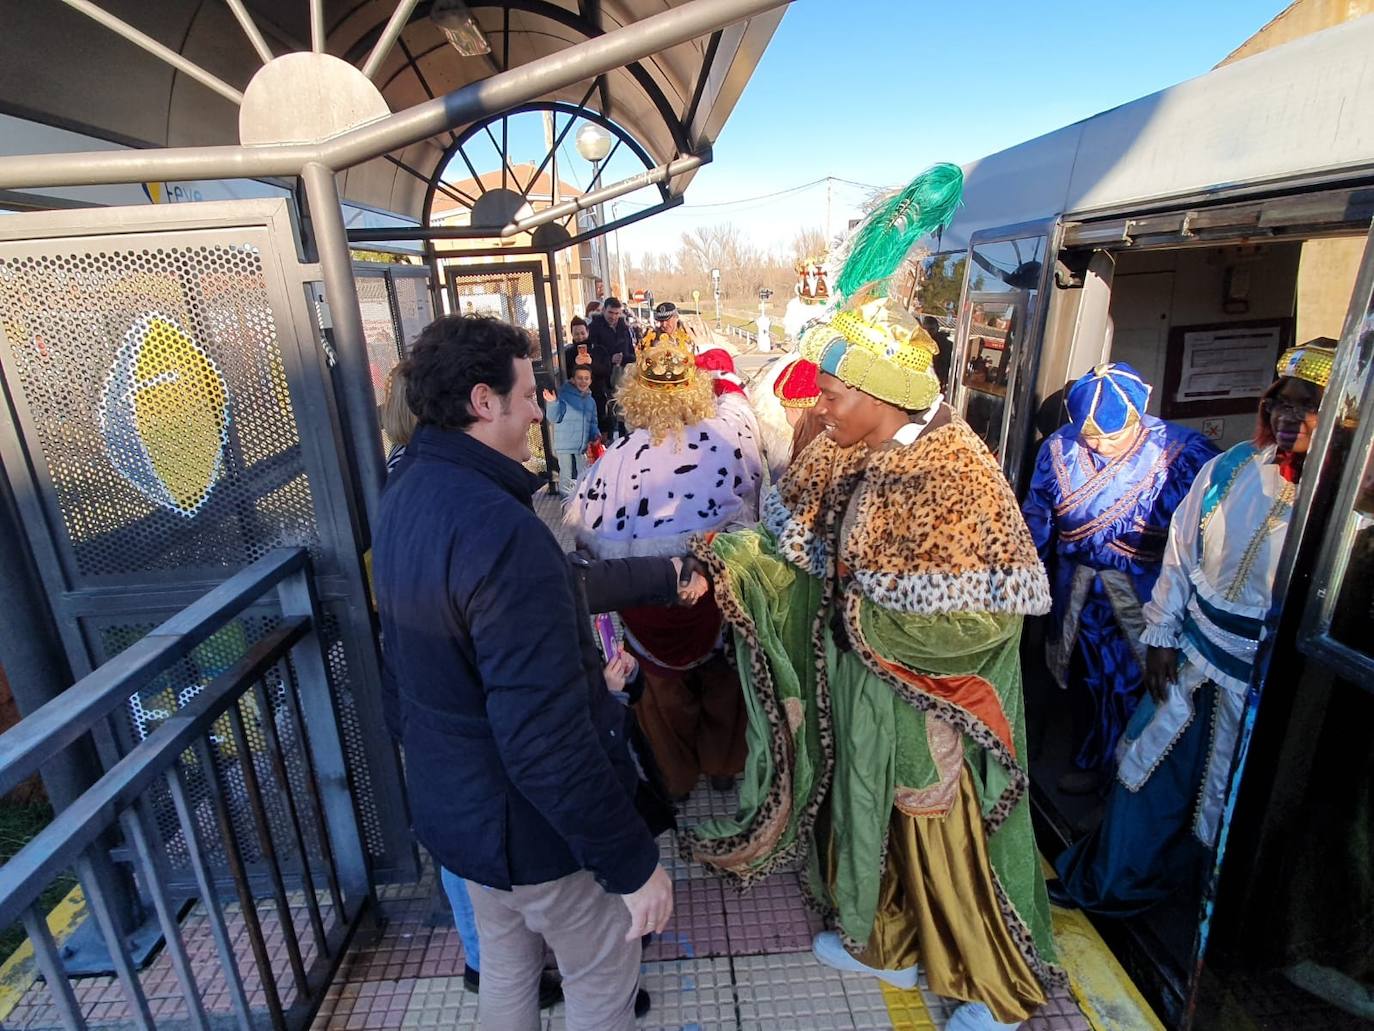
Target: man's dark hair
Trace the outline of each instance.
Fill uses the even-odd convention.
[[[583,318],[579,316],[573,316],[570,322],[570,329],[577,326],[586,326],[587,324]]]
[[[603,309],[614,308],[622,308],[622,302],[617,298],[613,296],[605,298],[602,305]]]
[[[529,358],[531,341],[524,330],[489,316],[475,315],[447,315],[437,319],[424,329],[411,347],[407,359],[407,402],[421,424],[448,429],[464,429],[477,420],[469,407],[470,392],[477,384],[486,384],[499,395],[507,398],[515,382],[514,360]]]

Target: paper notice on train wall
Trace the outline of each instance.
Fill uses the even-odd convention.
[[[1282,336],[1282,327],[1275,325],[1196,330],[1184,333],[1181,375],[1174,400],[1178,402],[1224,399],[1258,398],[1273,381],[1275,362],[1279,353]]]

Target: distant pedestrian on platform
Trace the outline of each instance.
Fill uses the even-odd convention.
[[[589,321],[589,337],[594,356],[605,360],[608,369],[604,378],[594,377],[592,391],[597,400],[602,434],[608,441],[616,435],[619,419],[612,403],[627,367],[635,361],[636,349],[629,327],[624,318],[624,309],[620,300],[614,296],[605,298],[600,314]]]
[[[592,373],[588,367],[582,367],[575,370],[570,381],[562,383],[557,393],[546,389],[543,396],[548,405],[547,418],[553,429],[554,449],[559,469],[559,494],[565,498],[570,497],[580,474],[588,463],[588,448],[600,438],[595,400],[590,393]]]
[[[586,368],[592,371],[593,359],[589,342],[588,323],[580,317],[574,316],[569,325],[571,343],[564,348],[563,357],[564,378],[570,381],[577,368]]]

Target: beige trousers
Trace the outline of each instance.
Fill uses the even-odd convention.
[[[639,979],[642,945],[638,939],[628,944],[624,939],[630,927],[629,913],[620,897],[606,892],[589,872],[583,871],[555,881],[503,891],[468,882],[469,892],[476,919],[482,954],[479,1020],[481,1031],[537,1031],[541,1026],[537,993],[546,942],[553,951],[563,980],[566,1031],[631,1031],[635,1026],[633,1007]]]

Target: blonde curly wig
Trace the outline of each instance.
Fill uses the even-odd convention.
[[[652,385],[639,378],[637,366],[631,366],[616,396],[625,424],[632,429],[646,428],[653,444],[657,445],[674,435],[682,442],[684,428],[715,416],[716,410],[713,388],[709,377],[694,373],[686,383],[672,386]]]

